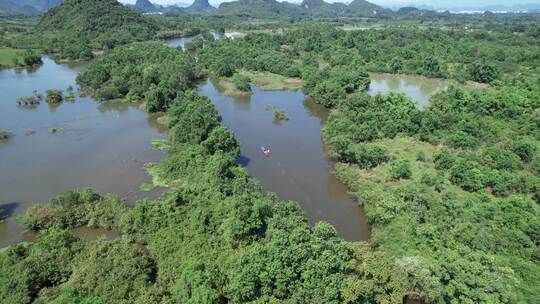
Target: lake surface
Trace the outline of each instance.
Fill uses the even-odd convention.
[[[115,193],[131,204],[140,198],[159,195],[159,188],[150,193],[139,191],[139,186],[143,183],[152,181],[143,168],[145,162],[158,161],[166,156],[164,152],[157,151],[150,145],[153,138],[166,137],[166,129],[156,122],[156,117],[139,110],[137,106],[113,102],[99,103],[88,97],[78,98],[73,102],[65,102],[56,106],[51,106],[42,101],[40,105],[33,107],[19,107],[15,101],[17,97],[32,95],[33,89],[43,93],[48,89],[65,89],[70,85],[76,88],[75,79],[82,67],[57,64],[47,57],[43,57],[44,64],[33,72],[9,70],[0,70],[0,130],[9,130],[16,135],[8,141],[0,141],[0,206],[9,217],[0,226],[0,247],[23,239],[23,232],[14,218],[35,203],[47,201],[49,197],[60,194],[71,189],[90,187],[101,193]],[[58,133],[50,133],[49,128],[63,128]]]
[[[371,83],[368,92],[371,95],[375,95],[379,93],[388,93],[392,92],[399,93],[404,93],[416,101],[417,104],[420,109],[426,108],[429,104],[429,98],[434,95],[443,91],[451,85],[453,81],[439,79],[435,79],[418,76],[398,74],[370,73]]]
[[[235,97],[224,96],[210,80],[199,87],[199,92],[209,97],[218,109],[223,118],[222,124],[232,130],[240,143],[242,155],[239,162],[247,168],[251,175],[260,180],[265,191],[276,192],[281,200],[293,200],[299,202],[311,224],[323,220],[331,223],[345,240],[367,240],[370,236],[369,228],[362,210],[358,203],[348,195],[346,187],[332,174],[334,163],[325,156],[324,146],[321,137],[321,130],[327,119],[329,111],[308,98],[300,91],[263,91],[253,86],[253,96]],[[275,121],[272,110],[267,110],[269,106],[285,110],[290,120],[279,123]],[[272,153],[270,157],[262,156],[260,146],[270,147]]]

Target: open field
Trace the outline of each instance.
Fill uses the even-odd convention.
[[[15,66],[14,65],[14,60],[22,51],[23,50],[8,48],[0,48],[0,66],[9,67]]]

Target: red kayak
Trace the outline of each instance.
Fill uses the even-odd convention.
[[[264,156],[269,157],[271,152],[270,153],[270,149],[263,147],[261,147],[261,152]]]

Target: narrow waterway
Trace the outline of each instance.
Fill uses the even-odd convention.
[[[143,167],[144,163],[163,159],[167,154],[152,148],[151,143],[152,138],[166,137],[166,129],[158,124],[155,117],[140,110],[137,105],[114,102],[100,103],[89,97],[77,97],[73,102],[66,101],[58,105],[50,105],[43,101],[37,106],[17,106],[16,97],[32,96],[33,90],[43,93],[49,89],[66,90],[68,86],[76,87],[75,79],[82,66],[70,66],[56,63],[48,57],[43,57],[44,64],[32,72],[9,69],[0,71],[0,130],[8,130],[15,135],[9,140],[0,142],[0,207],[7,218],[0,225],[0,247],[22,240],[23,232],[15,219],[31,205],[47,201],[49,197],[77,188],[91,187],[101,193],[110,193],[119,195],[130,203],[147,196],[158,196],[159,189],[149,193],[140,191],[138,186],[151,180]],[[57,128],[58,132],[52,133],[50,128]]]
[[[281,200],[293,200],[299,202],[311,224],[323,220],[331,223],[345,240],[367,240],[370,236],[369,228],[363,213],[357,202],[348,195],[346,187],[332,174],[334,163],[325,156],[321,135],[321,130],[328,116],[328,110],[309,99],[300,91],[263,91],[254,86],[252,96],[236,97],[224,96],[211,80],[199,87],[199,92],[209,97],[218,109],[223,118],[222,124],[232,130],[240,143],[242,156],[239,162],[246,167],[253,176],[261,181],[265,191],[277,192]],[[284,109],[289,117],[288,121],[276,122],[271,109]],[[261,145],[271,148],[271,157],[265,157],[260,151]]]
[[[253,85],[253,95],[232,97],[225,96],[218,86],[210,80],[199,87],[199,92],[211,99],[223,117],[223,124],[234,132],[240,143],[242,155],[239,161],[253,176],[261,181],[265,191],[276,192],[282,200],[298,201],[312,224],[322,220],[331,223],[346,240],[367,240],[370,236],[368,224],[362,209],[348,193],[346,187],[333,175],[334,163],[327,155],[321,136],[321,131],[325,124],[330,111],[319,105],[300,91],[264,91]],[[447,88],[450,82],[413,76],[384,74],[371,74],[373,80],[368,93],[372,95],[381,93],[398,92],[405,93],[416,102],[419,108],[425,108],[429,103],[429,97]],[[279,122],[274,119],[273,109],[284,109],[290,120]],[[271,157],[265,157],[260,151],[261,146],[270,147]]]

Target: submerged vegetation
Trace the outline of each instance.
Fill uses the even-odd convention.
[[[13,137],[13,133],[7,130],[0,130],[0,140],[6,141],[7,140],[8,140]]]
[[[62,102],[64,99],[63,93],[61,90],[51,89],[52,90],[47,90],[46,93],[45,99],[47,103],[53,104],[57,104]]]
[[[289,120],[289,118],[285,110],[283,109],[274,109],[273,112],[274,118],[278,121],[284,121]]]
[[[84,69],[77,79],[86,91],[100,100],[119,99],[142,102],[148,112],[167,112],[168,141],[153,141],[156,148],[167,148],[167,158],[159,163],[145,165],[154,183],[140,185],[143,190],[166,185],[169,191],[156,200],[143,199],[129,209],[119,197],[98,194],[90,189],[66,192],[28,210],[18,220],[26,229],[39,232],[36,242],[23,242],[0,250],[0,298],[2,303],[401,303],[411,300],[427,303],[538,303],[540,299],[537,283],[540,279],[540,209],[540,89],[538,20],[511,25],[493,18],[490,30],[409,26],[407,22],[375,29],[343,31],[330,22],[301,22],[274,33],[251,32],[242,38],[215,40],[208,37],[197,39],[184,51],[153,42],[129,43],[155,38],[163,19],[142,16],[111,0],[67,0],[40,20],[38,43],[72,58],[92,58],[92,48],[107,50]],[[241,151],[233,133],[221,125],[221,117],[209,99],[196,93],[195,85],[208,74],[228,80],[234,89],[249,93],[252,83],[288,84],[300,87],[320,104],[333,109],[322,136],[336,162],[335,172],[364,207],[373,235],[369,242],[346,242],[324,221],[311,226],[297,203],[280,201],[276,194],[264,192],[261,184],[236,162]],[[370,96],[364,92],[370,85],[368,71],[414,74],[490,84],[476,88],[453,86],[431,98],[430,106],[420,111],[413,100],[402,94]],[[69,229],[85,226],[119,231],[122,239],[86,241],[75,237]],[[49,90],[46,102],[62,102],[62,91]],[[269,108],[278,120],[289,119],[284,110]],[[9,138],[12,133],[1,131],[0,138]],[[197,18],[190,27],[205,23]],[[243,26],[257,28],[257,23]]]

